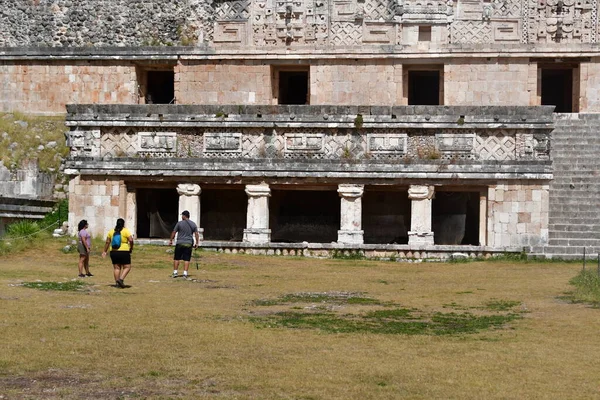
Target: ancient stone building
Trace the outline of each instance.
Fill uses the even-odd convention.
[[[370,256],[403,257],[436,257],[460,251],[472,255],[524,251],[563,258],[600,250],[597,154],[600,148],[600,56],[597,0],[490,0],[298,0],[173,0],[140,2],[131,0],[6,0],[0,10],[0,110],[66,115],[71,153],[66,170],[70,175],[70,226],[86,217],[95,235],[102,235],[122,216],[140,240],[165,238],[182,210],[187,208],[202,229],[205,247],[234,251],[319,255],[334,251],[360,251]]]

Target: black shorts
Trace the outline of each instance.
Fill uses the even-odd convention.
[[[131,263],[131,253],[128,251],[111,251],[110,254],[111,259],[113,264],[122,265],[130,265]]]
[[[178,260],[189,261],[191,260],[193,246],[190,244],[177,244],[175,248],[174,256],[174,260]]]

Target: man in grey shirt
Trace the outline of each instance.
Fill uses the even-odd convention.
[[[180,261],[184,260],[184,278],[188,278],[188,271],[192,253],[192,249],[197,247],[199,242],[199,235],[197,225],[189,219],[190,215],[189,211],[186,210],[182,212],[182,220],[176,224],[171,234],[169,245],[172,245],[176,234],[177,234],[177,239],[174,254],[174,268],[172,277],[174,278],[178,277],[178,269]],[[195,244],[194,241],[194,235],[195,237]]]

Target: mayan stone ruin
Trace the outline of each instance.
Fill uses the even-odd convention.
[[[184,208],[201,227],[202,247],[228,252],[320,256],[350,254],[399,259],[447,257],[457,252],[471,257],[524,252],[532,256],[571,258],[600,251],[599,182],[600,164],[600,50],[597,0],[292,0],[173,0],[140,2],[132,0],[4,0],[0,6],[0,112],[65,116],[70,154],[64,168],[69,177],[69,227],[85,217],[95,235],[103,235],[122,216],[141,243],[163,243]]]

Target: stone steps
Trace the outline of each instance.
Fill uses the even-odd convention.
[[[600,114],[580,114],[576,115],[559,114],[555,115],[555,127],[551,140],[552,148],[551,152],[555,179],[550,184],[548,238],[548,245],[533,248],[531,254],[545,254],[553,258],[574,259],[583,258],[583,247],[589,253],[599,253],[600,247]]]

